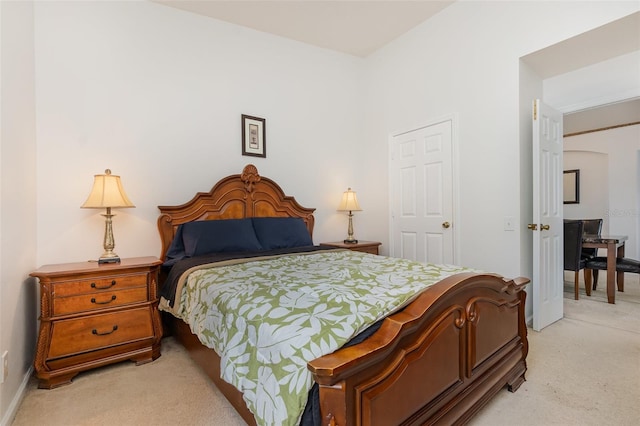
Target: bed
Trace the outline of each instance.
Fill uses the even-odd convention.
[[[506,387],[510,392],[515,392],[525,379],[528,344],[524,314],[527,278],[506,279],[496,274],[476,272],[457,272],[453,268],[450,274],[408,298],[390,314],[377,321],[354,340],[330,353],[308,360],[306,366],[315,384],[315,415],[309,416],[315,424],[344,426],[359,425],[459,424],[464,424],[496,394]],[[176,206],[159,206],[158,226],[162,244],[161,259],[169,265],[181,229],[202,221],[233,221],[262,218],[292,218],[302,223],[312,239],[314,223],[314,209],[303,207],[292,196],[287,196],[276,182],[259,174],[255,166],[247,165],[240,174],[230,175],[217,182],[210,191],[197,193],[189,202]],[[220,376],[227,374],[226,355],[221,358],[216,351],[206,346],[179,315],[170,314],[171,309],[164,298],[161,302],[166,328],[189,352],[248,424],[266,423],[261,417],[259,423],[240,391]],[[326,256],[330,259],[345,258],[355,252],[334,249],[293,255],[276,253],[259,260]],[[402,262],[402,260],[358,252],[359,259],[347,258],[350,263]],[[190,269],[186,266],[180,273],[165,267],[160,283],[171,275],[180,275],[184,286]],[[241,262],[241,268],[253,269],[255,260]],[[217,276],[230,275],[218,269]],[[313,401],[310,392],[307,409]],[[442,265],[436,265],[437,271],[442,271]]]

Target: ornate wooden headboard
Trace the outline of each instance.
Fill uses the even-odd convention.
[[[161,214],[157,221],[162,244],[161,259],[164,260],[179,225],[188,222],[203,220],[233,219],[255,217],[298,217],[304,220],[311,236],[313,235],[314,219],[313,213],[316,209],[303,207],[291,196],[286,196],[280,186],[270,179],[260,176],[255,166],[251,164],[245,166],[241,174],[227,176],[214,185],[208,193],[200,192],[187,203],[176,206],[158,206]]]

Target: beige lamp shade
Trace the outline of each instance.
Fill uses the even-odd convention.
[[[111,170],[107,169],[104,174],[99,174],[94,176],[94,183],[91,192],[81,208],[123,208],[136,207],[127,196],[124,190],[119,176],[111,174]]]
[[[98,264],[105,263],[119,263],[121,258],[113,251],[115,244],[112,227],[112,217],[111,208],[124,208],[135,207],[126,194],[121,183],[120,177],[111,174],[111,170],[107,169],[104,174],[95,175],[93,187],[89,196],[81,208],[106,208],[105,221],[104,252],[98,260]]]
[[[340,203],[337,210],[340,211],[362,211],[357,200],[356,193],[349,188],[344,192]]]

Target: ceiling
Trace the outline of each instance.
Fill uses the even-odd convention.
[[[375,1],[361,0],[340,0],[328,1],[306,0],[273,1],[267,0],[258,1],[244,0],[225,1],[211,0],[151,0],[176,8],[211,17],[220,20],[325,48],[357,56],[364,57],[398,37],[455,2],[440,0],[379,0]]]
[[[451,5],[456,0],[335,0],[331,1],[303,0],[274,1],[268,0],[150,0],[168,6],[316,46],[360,57],[365,57]],[[640,38],[637,33],[640,26],[640,13],[635,13],[612,24],[603,26],[528,55],[523,58],[541,78],[547,78],[633,51],[640,50]],[[610,127],[640,121],[640,99],[626,101],[565,115],[565,134],[569,134]]]

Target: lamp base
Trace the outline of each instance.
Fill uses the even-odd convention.
[[[346,239],[342,241],[347,244],[357,244],[358,242],[358,240],[357,239],[353,239],[349,240],[350,239]]]
[[[107,207],[106,214],[102,215],[105,217],[105,232],[103,245],[104,249],[103,253],[98,260],[98,264],[113,263],[120,263],[120,257],[113,251],[115,244],[112,228],[112,217],[114,216],[111,212],[111,207]]]

